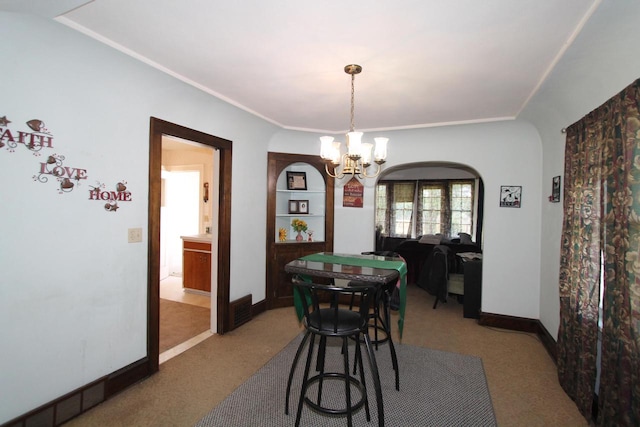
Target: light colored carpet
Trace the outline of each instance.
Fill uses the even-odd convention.
[[[160,299],[160,334],[159,351],[161,353],[180,344],[197,335],[210,329],[210,309],[172,301],[164,299]]]
[[[395,383],[388,346],[383,344],[376,353],[383,391],[385,426],[495,426],[496,422],[481,359],[476,357],[418,347],[400,343],[396,348],[400,369],[400,391],[395,390]],[[295,352],[301,339],[301,334],[275,356],[262,368],[201,420],[196,427],[229,426],[281,426],[294,425],[297,403],[306,355],[305,351],[298,364],[294,378],[288,416],[284,412],[286,383]],[[345,417],[329,417],[314,412],[306,405],[303,409],[300,426],[346,426]],[[344,407],[344,388],[338,381],[325,382],[323,404],[336,408]],[[370,376],[367,381],[372,422],[367,423],[363,407],[354,416],[354,425],[378,425],[373,382]],[[328,347],[326,363],[328,371],[339,372],[343,369],[339,341]],[[365,366],[368,373],[368,365],[365,360]]]
[[[159,372],[116,395],[82,415],[68,422],[64,427],[154,427],[163,426],[192,427],[266,364],[302,331],[291,306],[267,311],[256,316],[248,323],[224,335],[214,335],[187,351],[162,364]],[[462,318],[462,306],[453,300],[432,310],[434,297],[413,284],[407,288],[408,298],[403,344],[477,357],[481,358],[487,380],[497,422],[500,427],[545,426],[590,427],[557,381],[557,367],[535,335],[479,326],[475,319]],[[397,312],[393,312],[392,328],[397,331]],[[384,357],[384,348],[379,348],[380,357]],[[453,407],[461,403],[452,401],[448,406]]]

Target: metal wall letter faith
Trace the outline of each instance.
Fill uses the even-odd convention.
[[[7,127],[10,122],[6,116],[0,117],[0,149],[6,145],[10,152],[14,152],[16,147],[21,144],[32,152],[36,156],[40,155],[39,151],[43,148],[53,148],[53,137],[45,126],[43,121],[36,119],[30,120],[26,122],[27,126],[33,130],[33,132],[23,131],[12,131]]]

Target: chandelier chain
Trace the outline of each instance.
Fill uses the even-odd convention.
[[[350,120],[350,132],[352,132],[355,130],[354,111],[354,96],[355,92],[354,88],[355,74],[351,74],[351,99]]]

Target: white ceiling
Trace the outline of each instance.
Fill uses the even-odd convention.
[[[346,64],[356,63],[364,68],[355,80],[355,126],[357,130],[391,129],[489,121],[514,118],[522,110],[602,0],[353,0],[349,1],[253,0],[31,0],[0,0],[0,9],[34,13],[57,18],[60,22],[100,40],[237,106],[285,128],[337,133],[346,131],[349,126],[350,78],[343,70]]]

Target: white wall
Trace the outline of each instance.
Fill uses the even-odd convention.
[[[470,166],[481,174],[485,187],[485,203],[483,236],[484,250],[482,310],[491,313],[538,319],[540,242],[541,152],[539,137],[534,127],[525,122],[507,121],[494,123],[389,132],[384,133],[389,139],[387,167],[416,162],[455,162]],[[337,181],[335,201],[335,229],[334,250],[338,252],[357,253],[371,249],[373,245],[374,215],[374,180],[365,180],[364,208],[342,208],[342,187],[347,180]],[[318,134],[282,131],[272,137],[269,147],[271,151],[319,154]],[[499,208],[499,189],[501,185],[523,185],[522,208]],[[377,135],[365,134],[366,139]]]
[[[640,77],[640,57],[637,53],[640,36],[640,2],[633,0],[603,1],[542,87],[521,115],[522,119],[528,120],[535,125],[541,136],[543,151],[542,193],[540,200],[542,212],[541,239],[541,259],[540,320],[547,330],[556,338],[559,324],[559,291],[558,287],[560,254],[560,242],[562,227],[562,203],[551,203],[546,199],[551,193],[551,181],[553,176],[564,175],[564,159],[565,136],[561,131],[596,108]]]
[[[0,54],[4,62],[0,84],[3,102],[0,114],[10,120],[9,129],[31,131],[24,122],[40,118],[54,137],[52,149],[44,148],[38,157],[21,144],[11,153],[6,146],[0,149],[0,205],[3,211],[0,223],[0,265],[4,276],[0,292],[0,403],[0,424],[146,356],[149,119],[153,116],[233,141],[233,163],[231,240],[231,300],[252,292],[254,301],[264,300],[265,265],[258,262],[248,269],[244,263],[248,254],[255,260],[265,259],[264,245],[256,243],[256,234],[264,233],[266,217],[266,189],[267,143],[275,127],[51,20],[4,12],[0,13]],[[40,163],[52,154],[65,155],[64,166],[87,169],[88,178],[70,193],[58,194],[55,178],[46,183],[34,181]],[[99,181],[111,190],[119,180],[126,180],[133,201],[121,203],[116,213],[103,210],[104,202],[89,201],[88,190]],[[143,243],[127,244],[127,228],[142,227]]]

